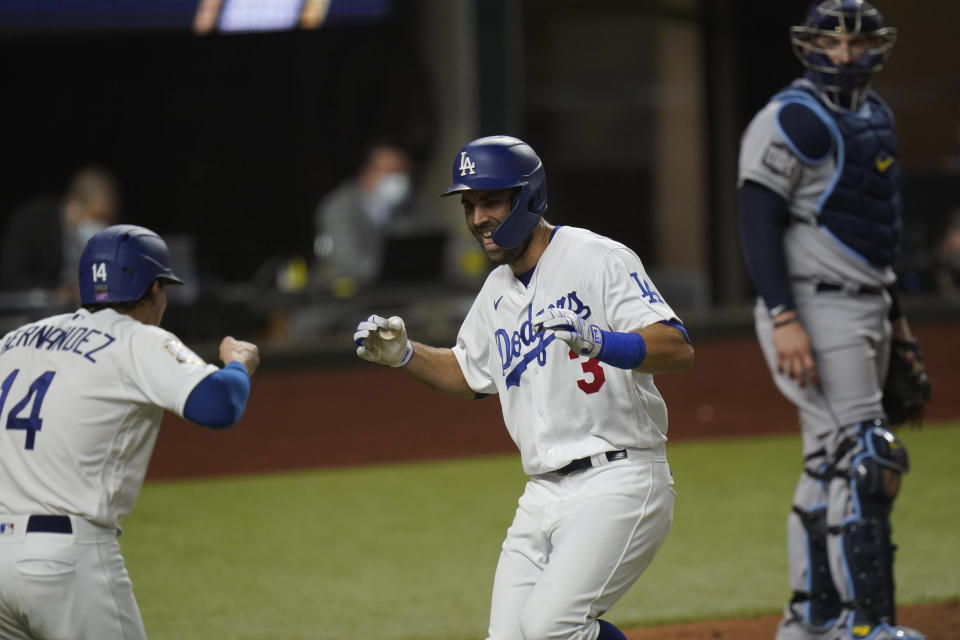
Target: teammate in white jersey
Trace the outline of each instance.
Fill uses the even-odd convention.
[[[668,413],[651,374],[686,369],[692,364],[693,350],[684,327],[653,285],[637,255],[624,245],[584,229],[552,226],[542,217],[548,205],[544,169],[534,150],[520,139],[494,135],[470,142],[455,156],[452,184],[443,195],[460,195],[468,228],[497,267],[492,270],[462,325],[454,348],[437,348],[409,341],[402,318],[373,316],[359,324],[355,337],[359,357],[403,369],[432,388],[463,399],[499,394],[505,423],[520,452],[523,469],[530,477],[502,547],[494,583],[488,636],[490,640],[625,639],[616,626],[598,618],[620,599],[650,563],[670,530],[675,492],[665,453]]]
[[[166,306],[165,284],[182,282],[172,271],[167,246],[153,231],[133,225],[116,225],[99,232],[87,243],[79,263],[79,284],[82,306],[77,312],[49,317],[20,327],[0,339],[0,636],[6,640],[129,640],[147,637],[118,543],[119,525],[138,497],[165,409],[214,429],[230,426],[242,417],[250,387],[249,377],[260,363],[257,346],[225,337],[218,352],[225,368],[207,364],[159,325]]]
[[[890,513],[903,474],[909,467],[906,449],[889,429],[881,398],[892,340],[913,341],[909,326],[896,303],[894,263],[900,247],[901,220],[896,139],[892,112],[868,84],[892,48],[896,34],[876,8],[861,0],[824,0],[812,6],[805,21],[791,30],[795,51],[808,72],[774,97],[754,118],[742,137],[739,174],[741,233],[747,266],[759,295],[755,313],[757,335],[777,387],[798,409],[803,438],[804,469],[798,482],[787,526],[792,594],[777,634],[777,640],[921,640],[924,635],[896,624]]]

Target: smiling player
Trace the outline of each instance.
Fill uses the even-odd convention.
[[[443,195],[460,197],[467,226],[496,267],[492,270],[462,325],[454,348],[436,348],[409,340],[402,318],[373,316],[360,323],[354,336],[360,358],[402,369],[439,391],[464,399],[499,394],[506,426],[520,452],[522,465],[529,479],[502,547],[494,583],[488,637],[492,640],[567,638],[574,640],[623,640],[622,632],[600,617],[621,598],[650,563],[670,529],[675,495],[665,450],[667,419],[665,405],[651,374],[687,369],[694,355],[684,327],[652,283],[637,255],[624,245],[581,228],[550,225],[543,217],[547,204],[545,173],[539,157],[527,143],[505,135],[473,140],[457,153],[453,165],[453,183]]]

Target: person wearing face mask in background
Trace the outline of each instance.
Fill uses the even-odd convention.
[[[435,225],[428,212],[412,195],[411,171],[413,162],[407,150],[393,143],[377,142],[369,147],[359,171],[323,198],[315,214],[315,275],[339,297],[350,297],[356,290],[375,284],[384,269],[383,258],[387,240],[392,236],[414,234]]]
[[[936,258],[935,275],[938,293],[944,298],[956,302],[960,302],[960,206],[953,211],[942,237],[936,248]]]
[[[90,238],[117,220],[120,208],[120,196],[116,178],[107,168],[96,166],[85,166],[73,174],[65,194],[60,198],[43,196],[32,199],[13,211],[6,222],[0,242],[0,291],[29,294],[41,293],[37,298],[46,304],[72,306],[80,302],[76,282],[76,265],[81,252]]]

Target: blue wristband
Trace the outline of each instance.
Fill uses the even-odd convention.
[[[645,358],[647,349],[644,338],[637,333],[627,332],[601,331],[603,338],[601,349],[595,359],[616,367],[629,370],[636,368]]]

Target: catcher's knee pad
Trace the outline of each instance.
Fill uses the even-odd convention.
[[[807,554],[806,590],[794,592],[790,608],[800,605],[800,610],[795,612],[805,623],[819,627],[829,626],[839,615],[842,609],[841,600],[830,571],[827,546],[827,532],[826,505],[821,505],[806,511],[794,505],[793,511],[800,519],[806,532]]]
[[[853,626],[895,623],[893,568],[894,546],[891,541],[890,513],[893,501],[899,491],[901,475],[909,470],[907,451],[899,440],[879,420],[860,424],[849,470],[849,486],[852,511],[835,533],[841,536],[841,549],[846,580],[852,600],[844,604],[854,611]]]

